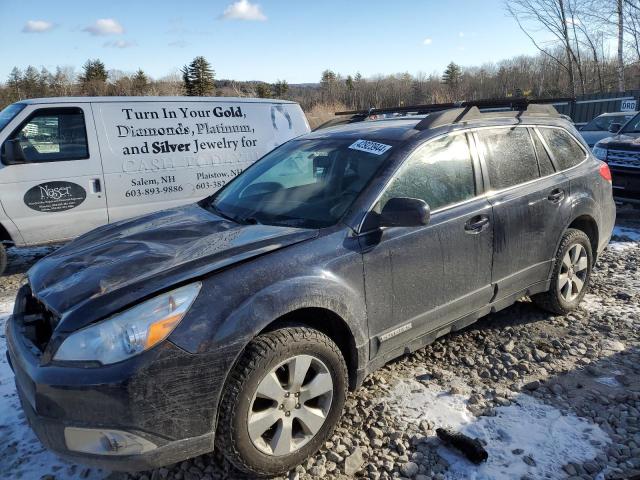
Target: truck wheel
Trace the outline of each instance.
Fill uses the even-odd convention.
[[[564,234],[559,246],[555,259],[551,281],[550,289],[546,292],[533,296],[532,301],[540,307],[553,313],[564,315],[574,310],[580,302],[588,289],[593,262],[592,250],[590,240],[584,232],[574,229],[568,229]]]
[[[340,350],[330,338],[316,330],[305,327],[290,327],[269,332],[255,338],[248,346],[229,374],[221,400],[216,438],[216,445],[233,465],[240,470],[253,475],[264,476],[282,474],[296,467],[319,449],[331,434],[342,413],[347,391],[347,369]]]
[[[0,243],[0,275],[3,275],[5,271],[7,264],[7,254],[6,247],[4,244]]]

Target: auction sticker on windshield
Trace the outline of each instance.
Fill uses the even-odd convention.
[[[357,150],[377,155],[381,155],[388,151],[391,147],[391,145],[360,139],[348,147],[351,149]]]

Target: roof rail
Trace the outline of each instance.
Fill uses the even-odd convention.
[[[525,108],[521,108],[517,110],[505,111],[494,111],[483,112],[476,106],[469,106],[441,111],[429,115],[418,123],[414,128],[417,130],[423,130],[430,129],[446,125],[480,119],[513,117],[516,118],[523,116],[551,117],[560,118],[562,117],[552,105],[544,104],[530,104]]]
[[[427,114],[436,112],[446,110],[464,107],[476,107],[480,110],[485,109],[492,109],[496,108],[521,111],[532,105],[548,104],[574,101],[574,97],[567,97],[536,99],[531,99],[524,97],[507,97],[503,98],[487,99],[447,103],[404,106],[384,108],[372,108],[365,110],[356,110],[335,112],[335,115],[347,115],[368,117],[374,115],[393,113],[400,113]]]

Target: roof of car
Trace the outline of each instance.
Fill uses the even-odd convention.
[[[415,117],[365,121],[354,123],[337,125],[312,132],[309,134],[305,135],[305,139],[319,139],[331,137],[351,138],[356,139],[373,139],[393,141],[402,141],[420,132],[414,128],[425,117],[416,115]]]
[[[232,102],[239,103],[261,103],[296,104],[296,102],[285,100],[254,98],[236,97],[210,97],[188,96],[96,96],[92,97],[59,97],[24,99],[17,103],[28,104],[72,103],[101,103],[124,102],[128,103],[135,102],[214,102],[228,103]]]
[[[623,116],[629,115],[631,116],[636,114],[639,112],[633,111],[626,111],[624,112],[609,112],[599,115],[599,117],[612,116],[616,116],[625,115]]]

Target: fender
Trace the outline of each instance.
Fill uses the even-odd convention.
[[[196,325],[187,330],[176,329],[170,338],[173,343],[192,353],[203,353],[215,351],[224,351],[226,356],[225,362],[230,367],[237,359],[248,343],[271,324],[285,315],[306,308],[320,308],[330,311],[340,317],[351,334],[356,348],[356,370],[364,369],[368,359],[368,337],[365,300],[362,294],[334,275],[327,272],[318,272],[314,275],[294,277],[271,284],[243,301],[226,316],[213,319],[203,320],[203,329]]]
[[[598,234],[600,237],[600,225],[599,210],[595,201],[584,192],[579,192],[575,197],[572,190],[572,210],[571,215],[566,223],[562,232],[556,242],[555,251],[557,252],[564,233],[576,219],[582,216],[587,216],[593,218],[598,229]],[[593,252],[593,256],[597,256],[597,252]],[[599,244],[599,237],[597,241]]]

